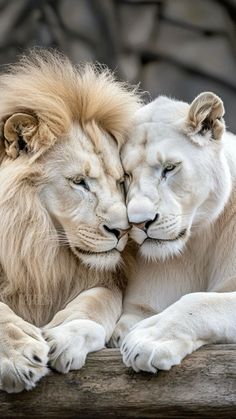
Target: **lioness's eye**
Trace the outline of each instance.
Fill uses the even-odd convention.
[[[167,173],[173,171],[176,167],[177,166],[173,164],[170,164],[166,165],[162,172],[162,177],[166,177]]]
[[[69,180],[74,184],[74,185],[83,187],[85,189],[89,191],[90,189],[88,185],[88,184],[84,178],[73,178]]]

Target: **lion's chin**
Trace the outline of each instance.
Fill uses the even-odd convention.
[[[161,260],[161,261],[178,256],[179,256],[183,253],[187,239],[181,238],[179,240],[171,241],[162,241],[154,239],[146,239],[140,247],[140,253],[145,259],[154,261]]]
[[[113,270],[120,264],[121,260],[121,256],[120,252],[116,249],[113,249],[109,251],[96,253],[88,252],[82,250],[77,248],[73,248],[73,251],[75,255],[79,258],[82,263],[91,268],[93,268],[97,270]]]

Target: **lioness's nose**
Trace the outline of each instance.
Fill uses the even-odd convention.
[[[159,218],[159,214],[157,213],[154,218],[154,219],[145,220],[145,221],[138,223],[132,223],[132,225],[142,230],[147,231],[151,224],[155,222]]]
[[[111,228],[106,225],[103,226],[103,227],[107,232],[112,234],[115,235],[115,236],[118,240],[122,237],[128,232],[130,228],[126,229],[115,228]]]
[[[131,200],[128,204],[127,208],[127,212],[128,218],[130,223],[138,225],[141,225],[154,219],[154,218],[156,214],[156,210],[155,206],[151,200],[149,198],[141,196],[142,195],[138,195],[131,199]]]

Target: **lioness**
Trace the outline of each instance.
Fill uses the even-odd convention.
[[[17,392],[34,387],[37,381],[47,373],[47,361],[60,373],[83,367],[87,353],[102,348],[110,336],[121,313],[123,274],[120,265],[122,252],[127,240],[128,223],[123,190],[123,170],[119,156],[119,148],[124,143],[134,112],[139,108],[139,100],[135,91],[116,81],[106,69],[98,70],[88,65],[82,68],[74,68],[67,58],[52,53],[33,53],[0,77],[0,109],[1,131],[0,158],[0,262],[1,266],[0,289],[0,388],[9,392]],[[38,327],[43,327],[43,335]]]
[[[136,265],[131,274],[124,302],[124,312],[113,335],[112,342],[118,347],[124,339],[121,351],[125,364],[137,371],[141,370],[155,372],[159,369],[168,370],[174,365],[179,364],[184,357],[206,343],[229,342],[236,342],[236,172],[236,137],[225,130],[223,117],[224,109],[222,101],[213,93],[207,92],[198,96],[191,105],[164,97],[160,97],[137,112],[136,119],[136,126],[130,139],[123,149],[122,155],[124,170],[128,174],[127,185],[127,204],[129,221],[133,224],[131,235],[140,246],[136,259]],[[138,322],[137,326],[124,338],[130,328]]]

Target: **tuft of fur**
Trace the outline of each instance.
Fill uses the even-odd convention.
[[[195,98],[190,107],[188,116],[186,124],[186,134],[196,143],[200,145],[207,143],[204,139],[204,134],[209,133],[208,139],[219,140],[221,139],[225,129],[225,125],[223,117],[225,112],[224,105],[222,101],[218,96],[211,92],[203,92]]]
[[[130,125],[126,123],[133,115],[139,106],[137,88],[130,88],[127,84],[115,80],[114,76],[105,66],[88,64],[75,67],[68,58],[57,52],[51,52],[47,50],[32,50],[28,56],[23,56],[17,64],[11,65],[7,68],[7,72],[0,76],[0,91],[1,95],[0,112],[1,120],[5,121],[8,117],[16,113],[25,113],[36,117],[39,124],[47,127],[47,135],[48,141],[45,145],[45,133],[43,129],[41,137],[44,149],[50,147],[58,138],[67,134],[72,122],[78,122],[88,132],[96,147],[98,147],[96,133],[93,128],[95,123],[105,131],[113,135],[120,146],[124,143]],[[48,135],[48,129],[53,135]]]

